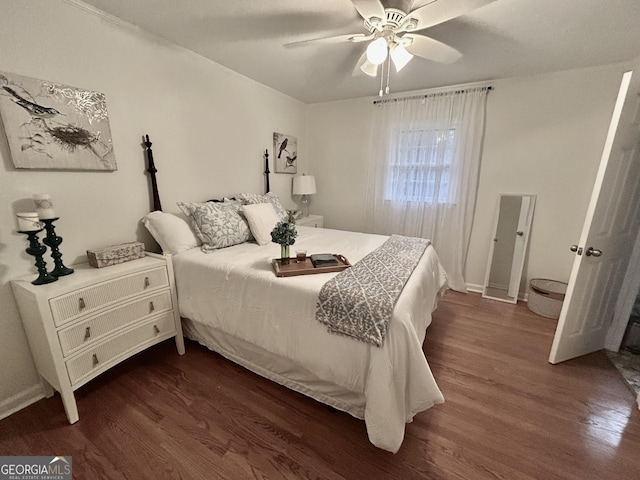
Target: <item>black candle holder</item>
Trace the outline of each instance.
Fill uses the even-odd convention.
[[[65,266],[62,261],[62,255],[58,248],[64,239],[56,235],[53,223],[60,218],[58,217],[48,219],[40,219],[45,225],[45,229],[47,234],[43,241],[44,244],[50,247],[51,251],[51,255],[54,261],[55,269],[49,273],[54,277],[58,277],[72,274],[74,270]]]
[[[32,284],[37,285],[46,284],[57,281],[57,277],[48,274],[46,268],[46,263],[43,258],[43,255],[46,251],[46,246],[42,245],[38,240],[38,235],[43,229],[31,231],[17,231],[28,236],[29,246],[25,251],[30,255],[35,256],[35,265],[37,268],[39,275],[37,279],[31,282]]]

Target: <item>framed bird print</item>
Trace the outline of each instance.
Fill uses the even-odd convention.
[[[0,71],[0,115],[15,168],[28,169],[99,170],[113,171],[117,169],[107,111],[105,95],[101,93],[61,84]]]
[[[275,173],[282,173],[297,174],[297,138],[292,136],[274,132],[273,136],[274,150],[274,155]]]

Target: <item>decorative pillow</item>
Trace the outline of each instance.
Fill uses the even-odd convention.
[[[284,219],[287,215],[286,211],[282,205],[277,195],[271,192],[269,192],[263,195],[260,194],[246,193],[236,195],[237,199],[242,201],[245,205],[265,203],[271,203],[276,213],[280,219]]]
[[[262,203],[246,205],[242,206],[242,211],[248,221],[251,232],[256,241],[260,245],[264,245],[271,242],[271,232],[277,223],[281,220],[276,213],[271,202],[267,203]]]
[[[215,203],[211,202],[199,203],[177,202],[179,207],[188,217],[194,230],[202,242],[202,252],[209,253],[216,250],[245,242],[251,239],[251,234],[248,224],[240,214],[241,205],[233,202]]]
[[[155,211],[146,215],[142,220],[144,225],[161,247],[163,252],[167,254],[177,254],[190,249],[201,245],[201,241],[197,237],[189,225],[186,219],[176,215],[159,211]]]
[[[217,203],[222,202],[236,201],[235,197],[227,198],[228,197],[224,197],[221,199],[210,199],[206,201],[211,202]]]

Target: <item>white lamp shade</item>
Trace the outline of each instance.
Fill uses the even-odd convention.
[[[376,77],[377,75],[378,69],[378,65],[376,65],[366,60],[360,67],[361,71],[368,75],[372,77]]]
[[[376,65],[382,64],[387,57],[387,41],[381,37],[371,42],[367,47],[366,54],[368,61]]]
[[[316,188],[315,177],[310,175],[301,175],[293,178],[293,182],[292,193],[295,195],[307,195],[316,193]]]
[[[405,47],[401,45],[396,45],[391,52],[391,56],[395,66],[397,72],[401,72],[399,71],[414,57],[411,53],[407,51]]]

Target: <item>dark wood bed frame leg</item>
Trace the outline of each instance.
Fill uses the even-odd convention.
[[[148,166],[146,171],[149,173],[151,182],[153,202],[153,211],[161,211],[162,209],[158,189],[156,177],[157,170],[154,163],[152,148],[151,150],[152,143],[149,138],[148,133],[145,137],[144,144],[146,147]]]

